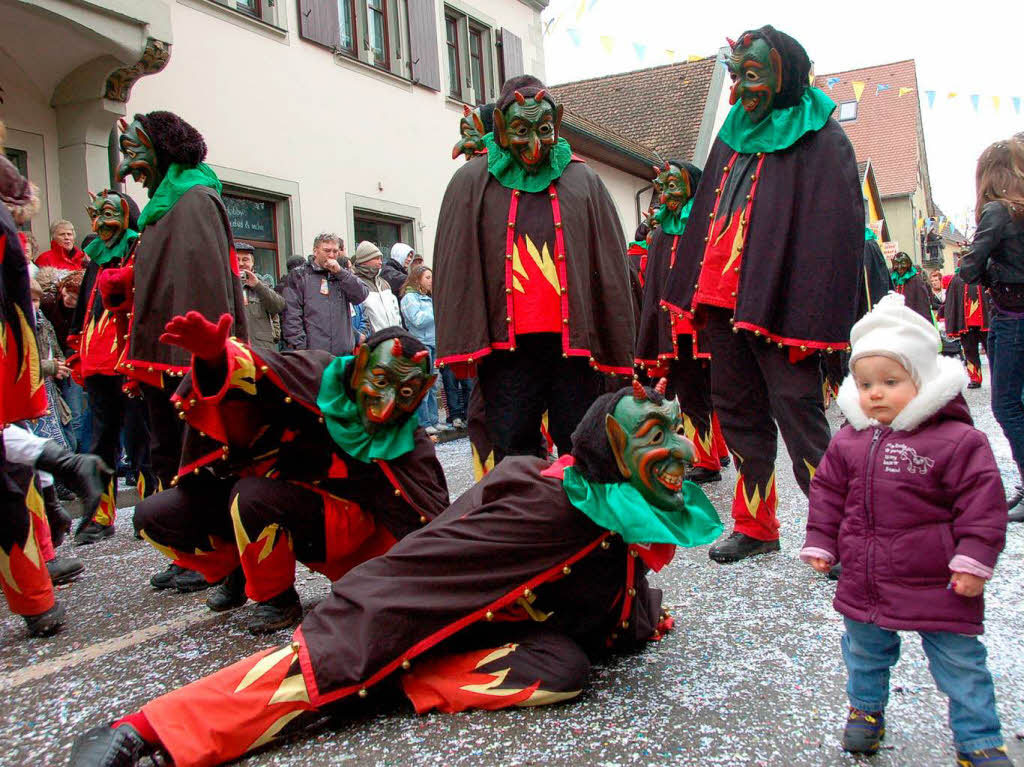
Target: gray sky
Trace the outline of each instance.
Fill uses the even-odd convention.
[[[959,225],[973,211],[975,163],[980,152],[991,142],[1024,129],[1024,62],[1013,59],[1022,46],[1010,39],[1020,34],[1024,13],[1018,2],[978,0],[969,4],[888,2],[814,3],[777,0],[770,2],[681,2],[677,0],[553,0],[541,19],[553,22],[545,39],[547,80],[556,83],[670,63],[669,50],[673,50],[676,62],[690,55],[709,56],[725,43],[725,37],[768,23],[798,39],[809,53],[819,74],[915,58],[933,194],[936,201]],[[927,108],[926,90],[937,90],[934,108]],[[974,112],[969,95],[980,94],[979,112]],[[1021,114],[1014,112],[1012,96],[1022,98]],[[634,44],[644,46],[642,61]],[[580,38],[579,48],[573,43],[572,32]],[[957,99],[947,99],[948,92],[958,92]],[[1001,97],[998,112],[992,96]]]

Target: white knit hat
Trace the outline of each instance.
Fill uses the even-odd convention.
[[[936,327],[919,314],[905,306],[904,295],[890,292],[878,302],[873,309],[854,325],[851,331],[851,342],[852,350],[849,363],[851,372],[856,361],[861,357],[878,355],[888,357],[900,363],[908,372],[919,389],[937,377],[940,340]]]

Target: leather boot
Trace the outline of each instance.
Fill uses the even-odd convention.
[[[71,767],[134,767],[139,764],[140,759],[152,750],[131,724],[122,724],[117,727],[106,726],[94,727],[76,738],[73,744],[70,760]]]
[[[79,575],[84,569],[84,565],[79,559],[68,557],[57,557],[45,563],[46,567],[51,579],[52,584],[56,586],[62,584],[69,582]]]
[[[762,541],[739,532],[733,532],[729,537],[713,545],[709,551],[709,557],[717,563],[734,563],[750,557],[781,550],[779,540]]]
[[[63,627],[65,615],[65,608],[61,603],[55,602],[54,606],[43,613],[31,616],[23,616],[30,635],[46,637],[55,634]]]
[[[720,481],[722,478],[720,471],[709,469],[702,467],[693,467],[687,471],[685,479],[698,484],[703,484]]]
[[[238,567],[214,588],[205,602],[211,611],[221,612],[237,608],[245,604],[248,599],[245,592],[246,579],[242,568]]]
[[[83,503],[86,517],[91,517],[99,504],[102,495],[113,472],[98,456],[90,454],[76,454],[72,453],[53,440],[49,440],[44,444],[42,452],[35,462],[35,468],[46,471],[52,474],[80,497]]]
[[[298,594],[292,586],[287,590],[269,600],[257,604],[252,617],[248,625],[248,630],[254,634],[267,634],[297,624],[302,616],[302,609]]]
[[[72,526],[72,519],[61,503],[57,495],[55,486],[51,484],[43,488],[42,495],[46,514],[50,529],[52,545],[56,548],[61,544]]]

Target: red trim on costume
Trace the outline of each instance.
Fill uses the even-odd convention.
[[[310,696],[312,706],[319,707],[367,688],[387,677],[401,666],[403,661],[413,659],[464,628],[485,618],[487,612],[495,613],[513,603],[522,596],[525,589],[533,589],[560,574],[564,567],[572,565],[587,555],[613,533],[606,532],[571,557],[543,572],[491,603],[455,621],[412,646],[408,650],[373,674],[363,682],[336,690],[326,695],[321,695],[316,683],[301,627],[296,630],[294,638],[300,645],[298,654],[301,668]]]
[[[773,342],[782,343],[787,346],[804,346],[812,350],[823,350],[830,349],[834,351],[846,351],[850,349],[847,341],[836,342],[825,342],[791,338],[780,336],[752,323],[736,321],[733,327],[757,333]]]
[[[506,315],[509,319],[507,325],[508,343],[510,348],[515,346],[515,321],[513,287],[514,276],[513,261],[513,250],[515,246],[515,225],[520,194],[519,190],[513,190],[510,197],[508,220],[509,224],[506,231],[505,272],[506,300]]]
[[[374,463],[376,463],[386,476],[392,486],[398,493],[402,499],[418,513],[429,520],[434,518],[436,514],[422,508],[413,502],[406,490],[402,487],[392,469],[388,463],[382,459],[374,459]]]
[[[195,461],[189,464],[180,467],[178,473],[179,477],[191,472],[195,471],[221,458],[226,455],[224,450],[220,449],[200,457]]]

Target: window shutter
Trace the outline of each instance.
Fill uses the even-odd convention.
[[[434,0],[408,0],[408,13],[411,71],[414,82],[437,91],[441,91],[441,80],[438,48],[437,19],[435,12]]]
[[[522,43],[521,39],[506,28],[501,28],[501,55],[500,59],[502,80],[498,85],[499,91],[503,81],[519,75],[525,74],[524,67]]]
[[[332,49],[337,49],[340,45],[338,0],[298,0],[299,6],[299,16],[300,36],[305,39]]]

